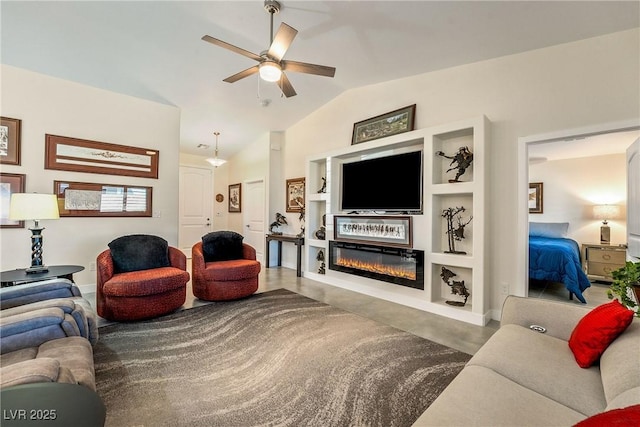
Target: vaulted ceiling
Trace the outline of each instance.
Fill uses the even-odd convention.
[[[281,1],[281,12],[275,16],[275,29],[283,21],[300,31],[284,58],[336,67],[335,79],[288,72],[289,78],[298,93],[295,97],[283,98],[275,84],[263,82],[255,75],[229,85],[222,79],[256,64],[250,59],[202,41],[201,37],[206,34],[258,54],[269,47],[269,17],[261,1],[34,1],[16,2],[3,0],[0,5],[2,63],[116,92],[176,106],[181,109],[181,152],[208,155],[197,148],[198,144],[215,145],[213,131],[220,131],[220,157],[227,158],[266,132],[284,130],[349,89],[483,60],[629,29],[640,26],[640,3],[636,1],[495,1]]]

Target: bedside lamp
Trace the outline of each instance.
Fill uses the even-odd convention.
[[[39,225],[39,220],[54,219],[59,219],[59,213],[56,194],[22,193],[15,193],[11,195],[9,214],[9,219],[14,220],[34,220],[34,227],[29,229],[32,231],[31,242],[32,256],[31,267],[26,269],[26,273],[37,273],[49,271],[43,263],[42,257],[43,247],[43,240],[41,232],[44,228]]]
[[[608,220],[618,218],[620,214],[620,207],[616,205],[595,205],[593,208],[594,218],[603,220],[603,224],[600,229],[600,240],[601,244],[610,244],[610,229],[608,225]]]

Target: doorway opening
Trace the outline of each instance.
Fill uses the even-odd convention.
[[[588,128],[572,129],[552,133],[519,138],[518,151],[518,230],[525,230],[518,234],[518,253],[524,255],[518,257],[516,283],[513,289],[515,295],[529,297],[529,205],[530,159],[532,163],[545,161],[539,149],[544,146],[558,148],[564,143],[570,149],[569,145],[574,144],[581,149],[586,147],[590,139],[623,134],[640,134],[640,120],[596,125]],[[632,144],[634,140],[631,135],[627,145]],[[569,301],[569,292],[566,292],[566,300]]]

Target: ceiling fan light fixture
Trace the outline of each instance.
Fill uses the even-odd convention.
[[[259,66],[259,73],[261,78],[266,81],[271,82],[276,82],[280,80],[282,74],[282,70],[279,64],[270,60],[262,62]]]
[[[274,36],[274,14],[280,11],[280,3],[275,0],[264,0],[264,7],[270,16],[270,35],[269,40],[270,44],[267,50],[263,51],[259,54],[254,53],[207,35],[202,36],[202,40],[241,55],[258,62],[258,64],[223,79],[224,82],[233,83],[239,80],[256,74],[260,76],[258,83],[262,80],[268,82],[274,82],[280,87],[282,95],[288,98],[297,94],[283,69],[288,71],[330,77],[334,77],[336,68],[308,63],[283,59],[297,34],[299,31],[282,21]]]

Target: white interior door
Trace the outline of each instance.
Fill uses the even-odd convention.
[[[631,261],[640,261],[640,139],[637,139],[627,150],[627,235],[628,249],[627,254]]]
[[[243,201],[242,201],[244,216],[243,214],[244,241],[256,249],[257,259],[262,262],[264,258],[263,257],[265,237],[265,226],[264,222],[265,214],[265,188],[263,180],[245,183],[243,191]]]
[[[191,258],[191,248],[196,242],[200,241],[202,236],[211,231],[213,202],[212,191],[212,171],[209,169],[181,166],[179,174],[179,248],[185,253],[188,258]]]

